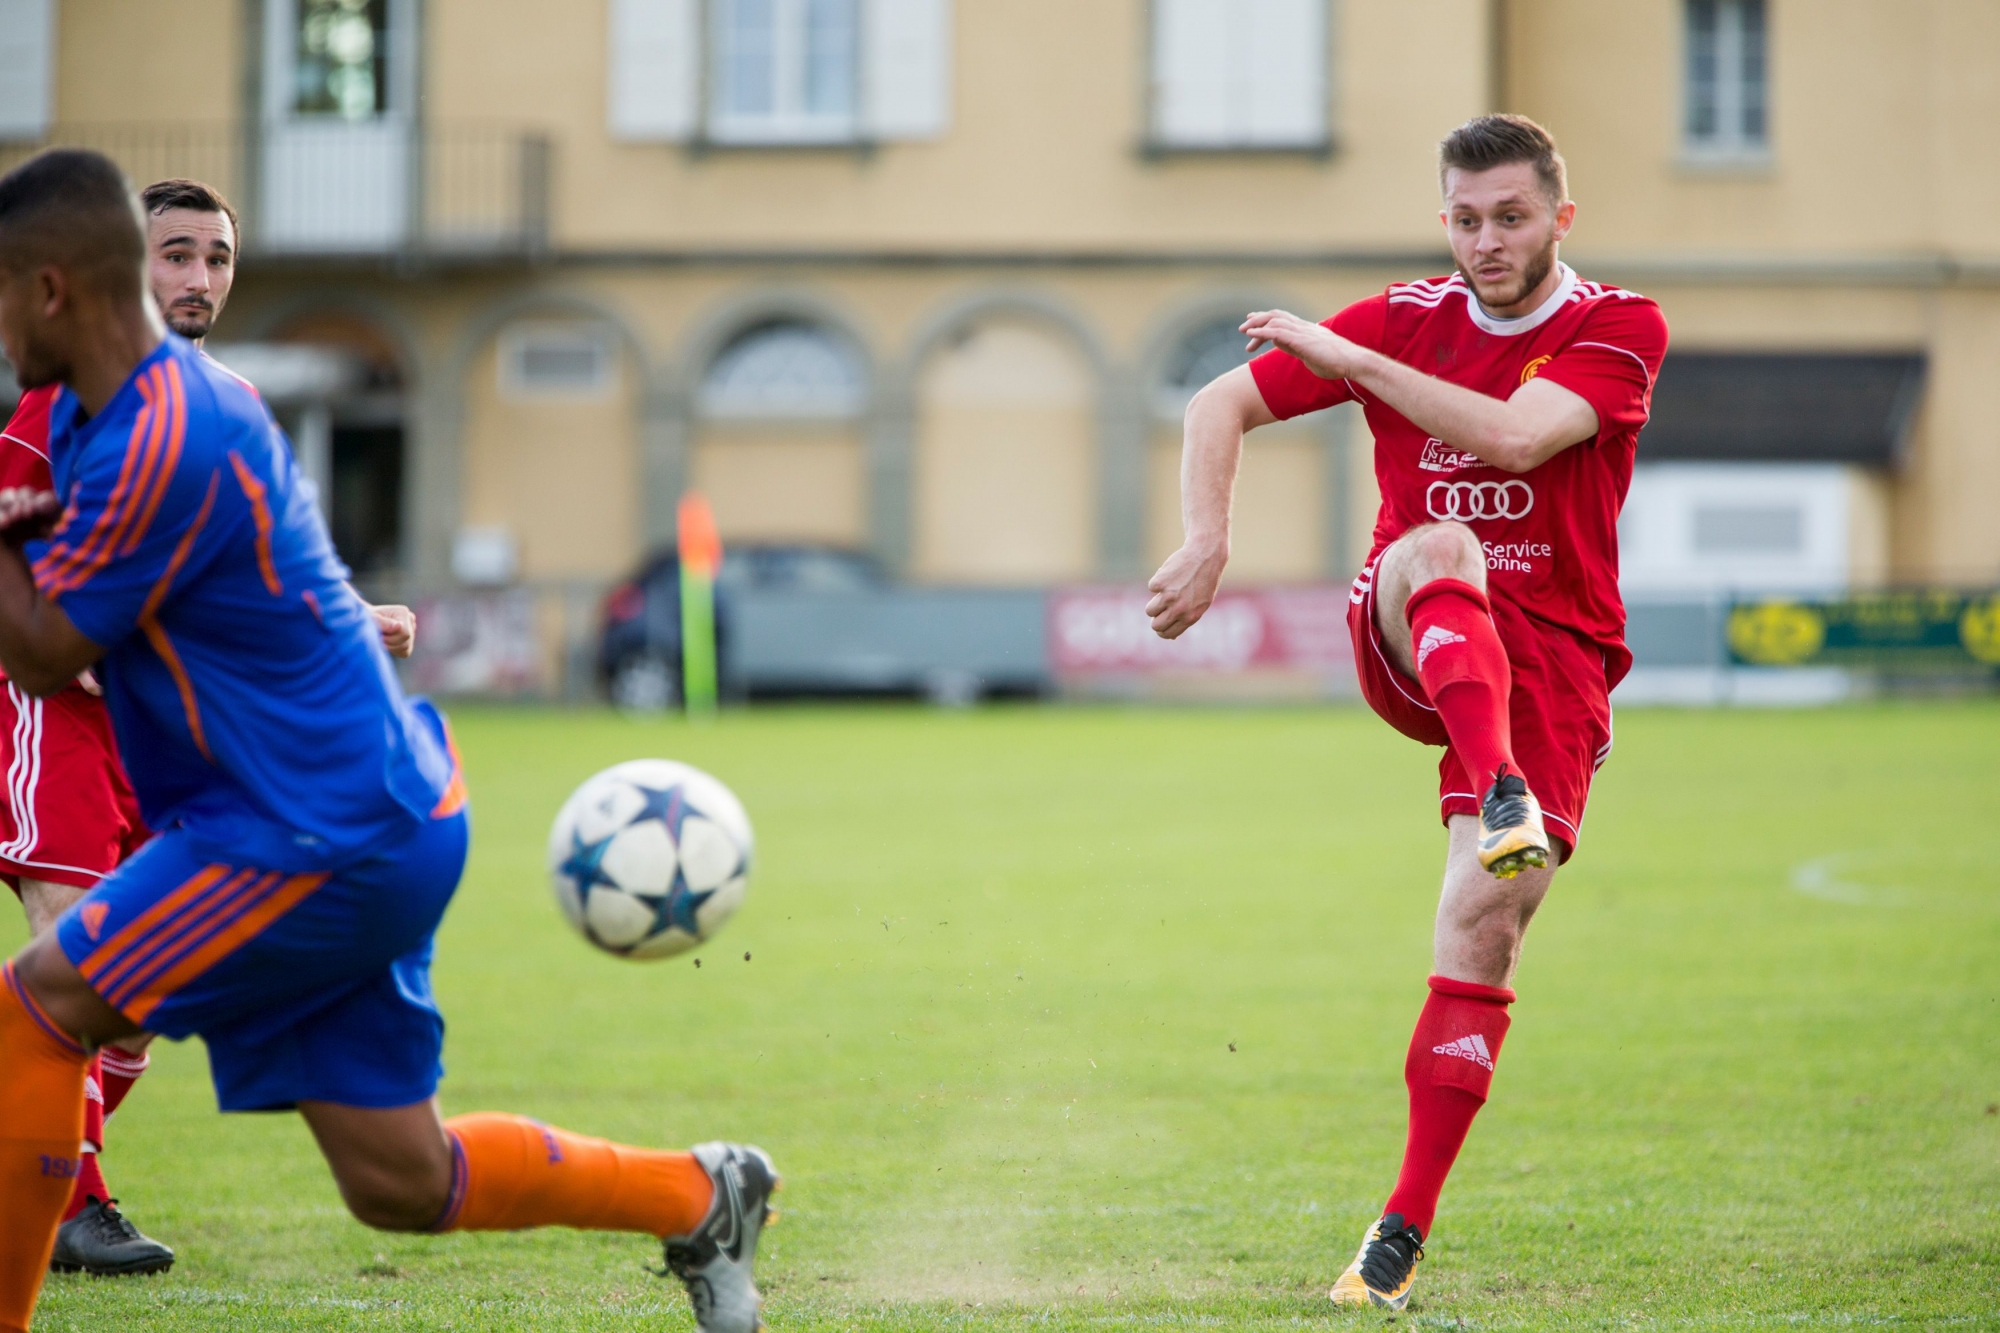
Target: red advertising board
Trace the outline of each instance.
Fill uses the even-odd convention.
[[[1144,609],[1150,595],[1143,589],[1126,586],[1089,586],[1054,590],[1049,599],[1048,643],[1051,666],[1058,675],[1176,673],[1225,674],[1264,670],[1337,674],[1351,671],[1351,652],[1346,623],[1349,590],[1343,585],[1223,590],[1200,622],[1174,641],[1154,635]]]

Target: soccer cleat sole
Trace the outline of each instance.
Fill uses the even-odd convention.
[[[1509,879],[1530,868],[1546,868],[1549,858],[1549,850],[1545,834],[1533,827],[1517,827],[1490,834],[1480,840],[1478,854],[1482,866],[1496,878]]]
[[[145,1259],[129,1261],[123,1264],[88,1266],[78,1262],[52,1259],[49,1268],[49,1272],[62,1274],[82,1272],[94,1277],[147,1276],[167,1272],[173,1266],[174,1258],[170,1256],[164,1259]]]
[[[1329,1297],[1334,1305],[1345,1308],[1378,1308],[1401,1312],[1407,1305],[1413,1289],[1413,1283],[1396,1296],[1386,1296],[1371,1289],[1356,1275],[1344,1275],[1329,1292]]]
[[[1527,847],[1515,851],[1504,853],[1490,862],[1482,862],[1489,873],[1499,879],[1511,879],[1525,870],[1547,868],[1548,854],[1545,848]]]

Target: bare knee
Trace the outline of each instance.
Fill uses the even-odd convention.
[[[386,1231],[424,1231],[435,1223],[449,1202],[453,1174],[451,1149],[432,1102],[397,1108],[374,1109],[307,1100],[299,1107],[334,1175],[344,1201],[354,1217],[367,1226]]]
[[[15,975],[57,1028],[90,1047],[138,1034],[138,1028],[96,994],[64,954],[54,934],[44,933],[32,940],[14,959]]]
[[[1458,579],[1482,588],[1485,584],[1485,561],[1482,547],[1469,527],[1456,521],[1447,521],[1421,526],[1405,536],[1411,547],[1412,569],[1412,588],[1439,578]]]
[[[1527,927],[1548,891],[1554,869],[1529,870],[1508,881],[1495,878],[1478,865],[1476,853],[1477,820],[1461,814],[1451,819],[1451,848],[1436,922],[1435,959],[1438,972],[1455,979],[1496,986],[1510,985]]]
[[[448,1202],[449,1188],[436,1189],[427,1181],[378,1179],[362,1181],[339,1180],[343,1200],[356,1220],[373,1229],[395,1232],[420,1232],[428,1230],[443,1213]]]

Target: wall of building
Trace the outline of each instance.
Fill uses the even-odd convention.
[[[1682,152],[1679,0],[1411,0],[1333,5],[1331,153],[1145,153],[1146,1],[957,3],[950,131],[936,141],[798,151],[617,144],[606,129],[606,3],[569,6],[559,22],[530,0],[422,0],[426,124],[536,130],[555,146],[549,255],[445,265],[249,261],[222,337],[259,336],[316,309],[359,311],[406,353],[410,445],[407,568],[420,585],[447,581],[451,538],[465,524],[509,527],[531,578],[610,579],[671,532],[672,501],[690,481],[711,491],[727,536],[869,544],[921,579],[1141,578],[1178,540],[1177,426],[1154,392],[1177,341],[1204,320],[1269,304],[1321,316],[1394,280],[1442,270],[1433,155],[1437,138],[1496,97],[1552,126],[1569,156],[1580,221],[1565,253],[1579,271],[1659,298],[1682,349],[1921,349],[1931,372],[1904,466],[1864,482],[1868,578],[1975,581],[2000,577],[2000,532],[1983,507],[2000,489],[2000,431],[1986,390],[2000,349],[2000,231],[1994,227],[2000,86],[1990,75],[2000,7],[1954,0],[1772,2],[1773,127],[1768,160],[1697,164]],[[59,22],[57,120],[82,125],[223,126],[250,112],[245,68],[256,0],[65,0]],[[1336,414],[1255,437],[1238,488],[1236,572],[1245,580],[1347,576],[1365,552],[1374,499],[1365,427]],[[775,312],[825,322],[851,338],[868,360],[869,401],[854,419],[806,424],[705,420],[696,401],[702,371],[732,333]],[[510,322],[543,317],[602,321],[620,346],[618,392],[586,403],[517,403],[500,395],[493,347]],[[240,156],[214,159],[213,176],[232,189]]]

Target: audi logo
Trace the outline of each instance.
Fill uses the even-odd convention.
[[[1510,480],[1503,482],[1432,482],[1427,491],[1427,506],[1430,516],[1437,520],[1521,519],[1531,512],[1534,504],[1534,493],[1528,483],[1520,480]]]

